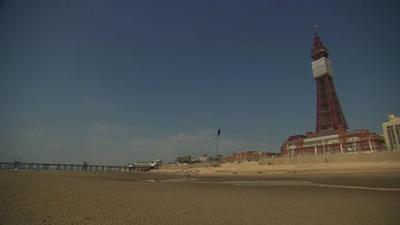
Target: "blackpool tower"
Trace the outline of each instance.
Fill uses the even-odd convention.
[[[324,45],[317,32],[315,32],[311,54],[312,60],[312,67],[313,77],[316,83],[317,91],[317,103],[316,132],[306,132],[305,135],[292,135],[281,145],[281,154],[286,156],[305,155],[313,155],[330,154],[352,152],[369,151],[382,150],[385,146],[383,137],[366,129],[359,129],[352,132],[349,130],[334,87],[332,66],[329,57],[328,49]]]
[[[343,130],[347,130],[348,128],[346,121],[337,96],[332,77],[333,75],[332,67],[330,59],[327,57],[329,56],[328,49],[324,45],[319,36],[317,32],[315,32],[313,45],[311,54],[312,58],[312,64],[313,78],[315,79],[317,87],[317,106],[316,129],[316,133],[323,133],[333,131]]]

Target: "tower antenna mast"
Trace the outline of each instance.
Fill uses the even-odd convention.
[[[315,36],[317,33],[318,35],[318,31],[319,25],[318,24],[315,24],[313,25],[314,31]]]

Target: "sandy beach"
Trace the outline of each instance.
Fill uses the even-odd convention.
[[[400,209],[400,174],[387,172],[381,173],[329,174],[298,174],[226,177],[222,176],[206,177],[193,175],[189,181],[184,175],[175,175],[140,173],[99,173],[67,172],[12,172],[0,171],[0,224],[143,224],[295,224],[398,224],[400,217],[398,213]]]
[[[278,158],[265,158],[259,161],[225,162],[217,166],[213,163],[183,164],[175,164],[163,165],[159,170],[155,170],[154,173],[179,174],[183,174],[188,173],[207,176],[257,176],[261,174],[283,176],[287,174],[303,174],[308,175],[316,173],[335,174],[362,173],[375,173],[400,172],[400,152],[374,152],[368,153],[346,154],[321,155],[317,156],[282,157]]]

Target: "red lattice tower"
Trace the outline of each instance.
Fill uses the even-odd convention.
[[[316,129],[316,133],[326,132],[333,131],[338,131],[339,129],[343,129],[347,130],[348,128],[346,121],[337,96],[332,77],[333,73],[330,59],[328,57],[329,55],[328,50],[323,44],[317,32],[315,32],[313,45],[311,54],[313,60],[312,64],[313,76],[316,81],[317,87],[317,110]]]

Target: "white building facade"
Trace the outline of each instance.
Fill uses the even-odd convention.
[[[386,144],[388,150],[400,150],[400,118],[395,116],[394,114],[389,114],[388,119],[388,121],[383,123],[382,125],[383,127],[383,131]]]

